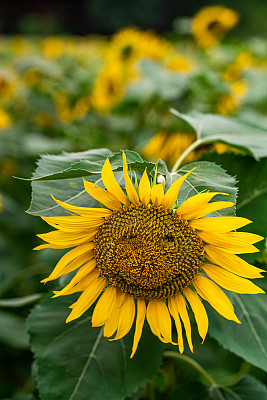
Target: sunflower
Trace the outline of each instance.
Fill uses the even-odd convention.
[[[221,6],[210,6],[202,9],[194,16],[192,24],[192,31],[193,35],[200,46],[204,48],[209,48],[219,43],[219,42],[224,36],[226,32],[234,27],[237,23],[239,19],[239,16],[237,12],[231,9]]]
[[[109,160],[105,161],[102,170],[102,179],[106,190],[84,179],[84,187],[88,195],[99,201],[102,207],[96,208],[79,207],[54,199],[56,203],[65,209],[71,215],[55,217],[42,217],[45,221],[58,230],[37,236],[48,243],[35,248],[70,249],[59,261],[49,277],[41,281],[45,283],[77,270],[71,281],[62,290],[54,292],[54,297],[82,292],[76,302],[70,306],[71,310],[66,322],[72,321],[80,317],[98,299],[93,312],[91,321],[93,327],[104,326],[104,336],[114,341],[123,337],[130,331],[135,319],[135,329],[131,358],[135,352],[142,334],[142,329],[146,318],[153,334],[165,343],[173,343],[172,332],[172,317],[176,326],[179,351],[184,350],[182,327],[182,322],[189,346],[193,352],[188,306],[192,309],[200,335],[204,341],[208,328],[208,318],[201,298],[208,302],[220,314],[227,319],[240,323],[234,311],[233,305],[219,286],[238,293],[262,293],[263,291],[246,278],[259,278],[261,270],[247,263],[236,254],[258,251],[253,245],[263,238],[251,233],[234,231],[252,222],[246,218],[226,216],[214,217],[205,217],[212,212],[234,206],[234,202],[218,201],[210,202],[219,192],[203,192],[189,198],[177,207],[177,197],[181,187],[193,169],[175,181],[165,193],[162,183],[151,183],[145,169],[139,182],[133,184],[128,172],[126,157],[123,152],[123,173],[126,191],[122,189],[115,179]]]
[[[0,134],[2,130],[11,126],[12,122],[12,120],[8,113],[5,110],[1,109],[0,110]]]
[[[158,131],[152,138],[145,147],[143,151],[143,156],[147,159],[155,160],[160,158],[170,165],[174,165],[175,162],[182,154],[196,139],[195,133],[188,132],[176,132]],[[187,162],[191,162],[197,158],[196,152],[191,152],[186,159]]]
[[[103,69],[100,72],[94,85],[92,92],[92,97],[91,99],[92,105],[97,111],[101,113],[105,113],[109,112],[112,108],[120,102],[124,94],[126,82],[125,77],[123,66],[119,63],[107,63]]]

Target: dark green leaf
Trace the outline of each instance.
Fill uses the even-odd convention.
[[[233,294],[233,303],[235,310],[237,316],[241,322],[241,324],[226,320],[207,305],[209,312],[210,320],[209,333],[224,347],[256,366],[266,371],[267,371],[267,338],[266,334],[267,328],[266,295],[262,294],[254,295],[243,295]],[[267,289],[267,284],[266,279],[258,279],[256,284],[260,286],[266,291]]]
[[[203,114],[196,112],[185,114],[180,113],[175,110],[171,110],[174,114],[185,121],[197,132],[199,145],[207,143],[220,142],[230,145],[239,149],[252,156],[256,159],[267,156],[267,129],[264,129],[260,126],[254,125],[244,121],[232,118],[209,114]]]
[[[135,356],[130,360],[130,356],[133,337],[133,331],[121,340],[111,342],[104,338],[102,328],[92,328],[90,321],[91,317],[90,313],[76,321],[65,325],[65,320],[68,314],[68,307],[75,298],[67,296],[63,298],[55,299],[47,298],[34,309],[28,321],[31,344],[38,366],[38,384],[42,400],[58,400],[67,399],[72,400],[76,399],[83,400],[90,398],[97,400],[107,399],[112,400],[122,400],[128,395],[137,390],[153,377],[161,361],[162,353],[162,343],[145,327]]]
[[[241,378],[239,382],[235,385],[229,388],[225,387],[219,388],[211,388],[210,393],[212,400],[267,400],[267,390],[266,386],[261,383],[251,376],[246,376]],[[183,400],[187,400],[186,398]]]
[[[26,327],[25,323],[22,318],[17,316],[13,314],[2,311],[0,311],[0,341],[5,344],[9,345],[13,347],[23,349],[28,347],[28,343],[29,339],[26,331]]]
[[[88,181],[94,182],[103,187],[101,176],[101,171],[106,158],[109,157],[112,168],[115,172],[117,180],[121,183],[122,179],[122,153],[120,152],[113,154],[108,150],[104,149],[98,149],[80,153],[64,153],[58,156],[50,155],[43,156],[39,161],[37,168],[33,176],[32,189],[32,200],[31,205],[27,212],[34,215],[50,216],[55,215],[64,215],[65,211],[55,203],[51,196],[51,192],[57,199],[79,206],[96,207],[100,204],[87,194],[84,188],[81,177],[86,176]],[[133,170],[142,172],[147,168],[148,175],[155,168],[155,164],[150,162],[145,162],[138,153],[125,150],[129,167]]]
[[[186,400],[208,400],[210,399],[209,394],[209,386],[207,386],[197,381],[193,381],[191,382],[187,382],[183,384],[176,388],[172,394],[166,399],[169,400],[179,400],[177,399]]]
[[[196,166],[196,168],[189,176],[183,184],[179,193],[178,202],[180,204],[188,198],[199,193],[204,190],[214,191],[228,194],[228,196],[220,195],[216,196],[216,200],[224,200],[236,202],[237,189],[235,186],[236,182],[234,178],[226,173],[223,169],[214,163],[204,161],[194,162],[195,163],[188,164],[180,169],[178,172],[183,174],[189,171]],[[214,213],[214,215],[234,215],[235,210],[233,208],[224,209]],[[171,183],[173,183],[179,176],[175,173],[171,173]]]

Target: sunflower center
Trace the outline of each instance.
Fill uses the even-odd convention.
[[[180,292],[191,283],[202,267],[204,260],[204,251],[202,241],[190,226],[170,209],[166,210],[161,208],[131,205],[113,213],[100,228],[95,238],[95,257],[102,276],[106,277],[109,283],[115,286],[123,292],[137,297],[150,299],[154,298],[158,299],[168,297]]]
[[[126,60],[132,55],[133,49],[131,45],[129,44],[127,45],[126,45],[122,48],[121,55],[122,60]]]
[[[208,24],[207,29],[209,31],[215,35],[220,35],[223,31],[222,26],[220,22],[216,20],[215,20],[213,21],[212,21]]]

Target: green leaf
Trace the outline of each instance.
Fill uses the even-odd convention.
[[[220,142],[230,145],[239,149],[252,156],[256,159],[267,156],[267,129],[264,129],[260,126],[254,125],[244,121],[228,117],[218,116],[220,115],[205,114],[194,112],[188,114],[184,114],[172,109],[173,114],[187,122],[197,133],[198,139],[197,144],[198,146],[209,143]]]
[[[122,180],[122,153],[120,152],[113,154],[107,149],[98,149],[80,153],[64,153],[61,155],[48,155],[42,156],[38,163],[37,168],[33,176],[32,189],[32,200],[31,205],[27,212],[33,215],[45,216],[62,215],[66,215],[65,211],[58,205],[54,201],[51,196],[51,193],[59,200],[78,206],[96,207],[100,205],[96,200],[89,196],[84,189],[82,177],[86,176],[88,181],[93,182],[103,187],[101,176],[101,171],[106,158],[109,157],[112,168],[119,182]],[[150,162],[145,162],[138,153],[125,150],[129,167],[133,170],[143,172],[146,168],[149,175],[155,168],[155,164]]]
[[[248,230],[261,235],[266,236],[267,216],[267,188],[266,184],[267,168],[267,158],[264,158],[259,161],[256,161],[249,157],[239,156],[231,154],[225,154],[221,155],[213,154],[205,155],[205,159],[212,160],[221,165],[227,172],[236,177],[238,184],[237,215],[253,220],[253,223],[248,226]]]
[[[230,387],[222,386],[208,386],[196,381],[187,382],[181,385],[169,396],[167,400],[175,400],[179,399],[186,400],[254,400],[266,400],[267,396],[267,387],[251,376],[243,376],[236,385]]]
[[[256,366],[267,371],[267,338],[266,334],[267,328],[266,299],[266,295],[262,294],[254,295],[245,295],[233,294],[233,303],[237,317],[241,320],[241,325],[225,319],[207,305],[210,320],[209,331],[210,335],[216,339],[221,345]],[[267,280],[260,279],[255,283],[266,291],[267,289]]]
[[[185,75],[179,73],[175,73],[163,67],[163,66],[156,62],[148,60],[144,60],[140,62],[140,67],[142,75],[142,80],[128,89],[128,93],[126,95],[126,99],[132,99],[140,101],[147,101],[153,96],[157,96],[164,100],[169,100],[176,99],[182,96],[186,90],[188,86],[188,80]]]
[[[228,194],[228,196],[222,195],[216,195],[216,201],[221,200],[236,202],[237,189],[235,185],[237,180],[229,175],[220,167],[214,163],[203,161],[200,161],[188,164],[179,170],[179,176],[175,173],[170,174],[170,184],[174,182],[180,176],[189,171],[196,166],[196,168],[189,176],[183,184],[179,193],[178,202],[180,204],[188,198],[201,192],[204,190],[214,191]],[[234,215],[235,211],[233,207],[228,209],[227,208],[211,214],[215,216],[226,215]]]
[[[211,398],[213,400],[266,400],[267,396],[267,390],[266,386],[261,383],[251,376],[246,376],[241,378],[239,382],[235,385],[231,387],[213,388],[210,390]]]
[[[171,395],[166,399],[169,400],[175,400],[179,399],[184,400],[210,400],[209,393],[209,386],[207,386],[197,381],[191,381],[182,384],[173,391]]]
[[[24,320],[16,315],[6,312],[0,311],[0,342],[11,346],[17,348],[21,349],[25,349],[28,347],[28,343],[29,339],[26,330],[26,326]]]
[[[95,400],[107,399],[112,400],[122,400],[127,396],[136,391],[152,378],[161,362],[162,354],[162,343],[145,327],[135,356],[130,359],[133,336],[133,331],[120,341],[109,341],[103,337],[103,328],[91,328],[91,313],[87,311],[86,316],[68,324],[64,323],[69,312],[68,307],[77,297],[67,296],[63,298],[53,299],[47,298],[36,307],[31,314],[28,321],[29,331],[31,338],[30,342],[38,367],[38,385],[42,400],[55,400],[70,399],[88,400],[88,396]]]

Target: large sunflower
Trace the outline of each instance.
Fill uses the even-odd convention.
[[[60,260],[50,275],[43,282],[51,281],[70,272],[78,270],[66,287],[56,292],[54,297],[82,292],[76,302],[70,306],[72,310],[66,322],[79,318],[99,298],[95,306],[92,317],[92,326],[97,327],[104,325],[104,336],[115,340],[124,337],[130,330],[136,317],[134,337],[131,358],[136,351],[142,332],[143,325],[146,317],[152,331],[161,341],[173,343],[171,316],[176,324],[179,350],[183,353],[182,321],[190,349],[193,350],[190,322],[188,312],[189,305],[195,317],[200,335],[204,341],[208,328],[208,317],[200,297],[208,302],[220,314],[227,319],[240,323],[228,298],[218,285],[226,289],[240,293],[262,293],[263,291],[246,278],[259,278],[262,271],[249,264],[235,254],[258,251],[253,245],[263,238],[251,233],[233,231],[252,222],[246,218],[225,216],[217,217],[204,217],[214,211],[233,206],[233,202],[223,201],[210,202],[219,192],[203,192],[189,198],[177,207],[177,197],[182,184],[193,170],[185,174],[173,183],[165,194],[163,185],[151,183],[145,170],[138,184],[133,184],[128,172],[126,157],[123,152],[123,170],[126,192],[119,186],[113,174],[109,159],[106,160],[102,170],[102,178],[106,191],[95,184],[84,180],[84,187],[88,194],[101,203],[102,208],[79,207],[55,200],[62,207],[69,212],[70,216],[43,217],[43,219],[57,230],[38,236],[49,243],[41,245],[36,248],[71,249]]]

